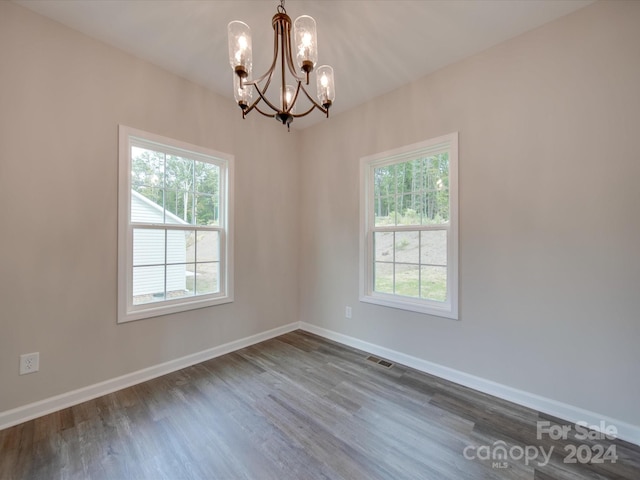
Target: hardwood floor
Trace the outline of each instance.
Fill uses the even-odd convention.
[[[0,431],[0,480],[9,479],[296,479],[453,479],[529,479],[533,480],[640,479],[640,448],[619,440],[577,440],[574,425],[567,441],[554,441],[546,434],[537,439],[536,421],[547,421],[551,427],[568,423],[399,365],[387,368],[367,359],[367,354],[301,331],[297,331],[2,431]],[[579,463],[599,453],[599,445],[618,456],[616,461]],[[576,463],[564,463],[573,448],[580,451]],[[483,459],[500,452],[505,447],[507,457]],[[552,450],[547,464],[541,456]]]

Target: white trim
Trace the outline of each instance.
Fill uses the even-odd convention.
[[[635,425],[538,395],[510,387],[374,344],[305,322],[295,322],[289,324],[173,360],[128,374],[0,413],[0,430],[7,428],[152,379],[285,334],[300,329],[334,341],[387,359],[476,390],[572,422],[585,421],[591,425],[598,425],[601,420],[618,428],[618,438],[640,446],[640,426]]]
[[[602,421],[617,428],[617,437],[633,444],[640,446],[640,426],[635,425],[600,414],[535,394],[514,388],[428,361],[355,338],[311,324],[304,322],[300,322],[300,329],[357,349],[379,356],[392,361],[438,377],[511,402],[575,423],[582,421],[586,422],[590,425],[597,426]]]
[[[152,379],[217,357],[293,331],[299,328],[298,321],[290,324],[279,327],[199,352],[153,366],[85,387],[0,413],[0,430],[34,419],[125,388],[147,381]]]
[[[458,304],[459,285],[458,280],[458,258],[459,254],[458,235],[458,165],[459,159],[458,146],[459,136],[458,131],[388,151],[360,158],[360,227],[359,250],[359,301],[457,320],[459,319]],[[372,232],[377,229],[374,225],[374,213],[370,203],[373,199],[373,169],[379,167],[408,161],[418,155],[432,155],[449,151],[449,221],[445,228],[440,224],[439,228],[447,231],[447,300],[442,302],[420,298],[411,298],[393,294],[384,294],[373,291],[372,282],[374,257]],[[419,225],[411,226],[398,226],[381,229],[386,231],[421,230],[431,230],[429,226]]]

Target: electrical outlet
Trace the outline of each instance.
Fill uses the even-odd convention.
[[[23,375],[36,372],[39,370],[39,351],[38,352],[20,355],[20,367],[19,374]]]
[[[345,316],[347,319],[351,319],[352,317],[352,309],[350,306],[346,306],[345,309]]]

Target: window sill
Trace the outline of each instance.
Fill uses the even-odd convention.
[[[438,302],[416,301],[409,297],[403,297],[393,296],[375,293],[371,295],[361,295],[359,299],[362,302],[424,314],[447,318],[454,320],[458,320],[458,314],[456,310],[452,309],[448,302]]]
[[[121,311],[118,317],[118,323],[125,323],[138,320],[177,313],[214,306],[233,302],[233,297],[229,296],[221,297],[209,298],[184,302],[168,304],[168,302],[145,304],[136,306],[127,311]]]

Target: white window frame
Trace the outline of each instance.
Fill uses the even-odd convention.
[[[361,158],[360,171],[360,260],[359,301],[458,320],[458,132],[453,133],[395,149]],[[375,168],[409,161],[413,155],[437,154],[445,151],[449,151],[449,222],[434,228],[427,226],[396,226],[392,228],[386,227],[385,231],[396,231],[440,229],[447,229],[447,300],[442,302],[373,291],[373,281],[375,256],[373,239],[375,230],[374,209],[374,172]]]
[[[119,169],[118,204],[118,323],[121,323],[233,302],[233,258],[233,202],[234,156],[129,127],[120,124],[119,129]],[[172,230],[180,227],[164,223],[131,223],[131,150],[134,145],[173,155],[186,157],[215,164],[220,168],[220,214],[219,226],[209,227],[187,226],[192,230],[217,230],[220,234],[220,266],[219,293],[186,297],[136,305],[133,304],[133,227]]]

